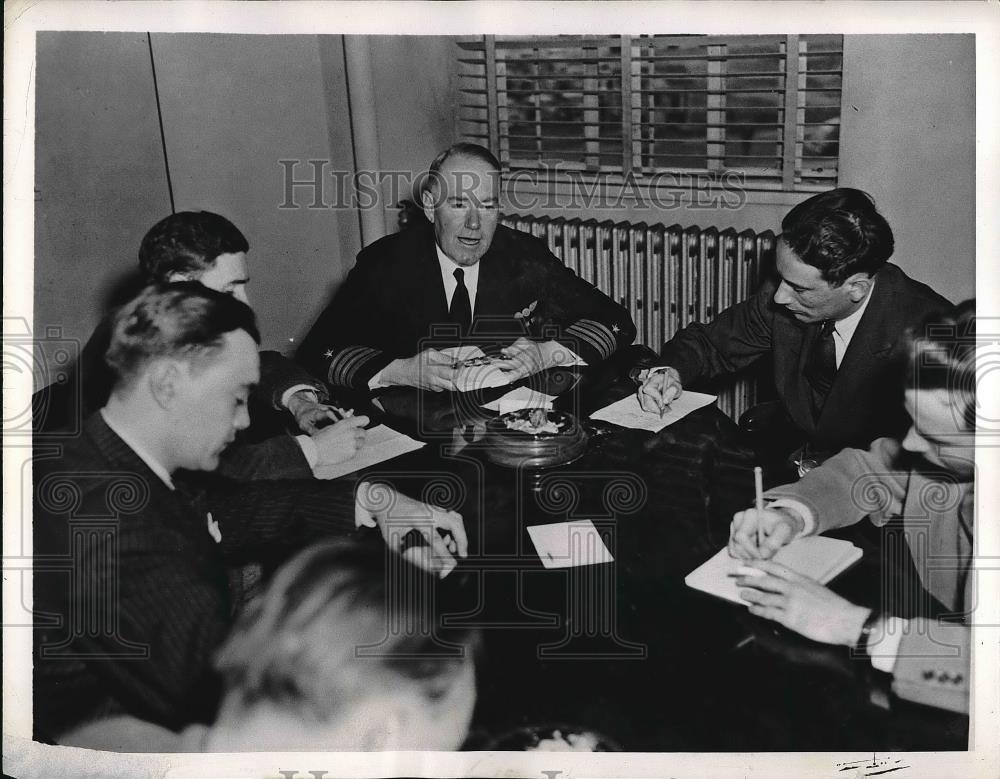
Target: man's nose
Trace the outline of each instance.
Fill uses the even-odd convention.
[[[234,428],[237,430],[241,430],[245,429],[249,426],[250,422],[248,406],[245,404],[240,406],[237,414],[234,420]]]
[[[917,431],[915,426],[911,426],[902,443],[903,448],[908,451],[915,453],[920,453],[928,451],[930,447],[927,441]]]
[[[480,225],[480,216],[478,207],[474,206],[470,206],[467,211],[466,215],[465,226],[471,229],[478,229]]]
[[[786,282],[782,281],[776,290],[774,296],[774,302],[779,305],[788,305],[793,299]]]
[[[248,297],[245,288],[241,287],[235,288],[232,294],[234,298],[243,303],[249,305]]]

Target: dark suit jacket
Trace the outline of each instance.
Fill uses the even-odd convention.
[[[369,379],[396,358],[411,356],[428,347],[442,348],[459,342],[456,331],[448,323],[448,307],[431,225],[426,223],[384,238],[363,249],[344,283],[301,344],[296,357],[314,375],[326,377],[331,385],[366,391]],[[559,340],[592,365],[608,358],[619,348],[631,344],[637,331],[627,311],[563,265],[538,238],[499,225],[489,249],[480,261],[480,272],[471,333],[464,341],[490,347],[507,346],[520,336]],[[536,304],[529,324],[514,315]]]
[[[878,436],[900,436],[910,424],[903,408],[898,367],[889,359],[907,329],[921,320],[927,313],[949,307],[949,302],[925,285],[910,278],[898,267],[888,263],[878,272],[872,297],[852,338],[818,421],[812,418],[810,387],[803,374],[809,353],[819,335],[820,324],[804,325],[773,302],[775,283],[767,282],[753,297],[720,313],[711,324],[690,324],[662,347],[661,363],[677,368],[685,388],[725,374],[733,373],[769,354],[773,359],[773,374],[776,392],[803,438],[822,451],[838,451],[846,446],[865,447]]]
[[[34,700],[36,737],[53,738],[67,728],[98,716],[126,713],[176,730],[190,721],[210,721],[218,701],[219,683],[211,669],[211,656],[229,632],[233,616],[227,581],[227,564],[244,562],[260,547],[293,549],[320,535],[355,533],[352,480],[241,484],[210,475],[175,475],[176,490],[169,489],[96,413],[84,422],[82,434],[65,441],[63,451],[47,458],[43,449],[36,449],[34,494],[35,630]],[[219,524],[223,540],[218,544],[208,532],[207,510]]]
[[[220,465],[220,473],[239,480],[312,478],[312,471],[298,443],[284,431],[280,401],[284,393],[293,386],[304,384],[314,388],[322,399],[328,398],[325,386],[292,361],[273,351],[260,351],[261,379],[249,398],[251,427],[239,434],[236,442],[224,452]],[[80,422],[105,405],[115,380],[114,374],[104,360],[111,336],[111,317],[104,317],[83,349],[66,382],[45,387],[33,396],[34,430],[48,432],[63,429],[76,429]]]

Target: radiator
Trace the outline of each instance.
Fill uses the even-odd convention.
[[[664,342],[689,323],[710,321],[722,310],[746,298],[757,285],[761,266],[774,263],[775,237],[771,230],[760,233],[710,228],[653,225],[541,216],[507,215],[501,220],[506,226],[535,235],[547,243],[550,250],[575,272],[628,309],[638,329],[637,341],[659,352]],[[726,383],[719,393],[718,407],[734,419],[756,402],[756,383],[749,377]]]

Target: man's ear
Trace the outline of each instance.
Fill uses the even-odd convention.
[[[161,408],[168,410],[174,407],[179,389],[179,383],[183,377],[183,370],[180,364],[173,360],[166,359],[155,362],[147,374],[147,381],[152,397]]]
[[[435,220],[435,211],[434,207],[436,198],[432,187],[426,187],[421,193],[421,201],[423,213],[428,220],[433,224]]]
[[[852,275],[845,282],[848,287],[848,292],[852,302],[856,303],[865,299],[869,292],[873,283],[873,279],[869,274],[859,272]]]

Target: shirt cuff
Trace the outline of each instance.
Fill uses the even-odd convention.
[[[312,393],[314,402],[318,401],[319,397],[314,386],[306,384],[297,384],[286,390],[282,395],[280,401],[282,407],[287,409],[290,398],[297,392],[305,390]]]
[[[295,437],[310,468],[314,469],[318,461],[318,451],[315,443],[310,436],[303,434]]]
[[[382,377],[384,373],[384,369],[377,372],[368,382],[368,388],[372,390],[384,388],[390,386],[382,382]]]
[[[908,621],[898,617],[889,616],[884,618],[884,629],[882,635],[875,645],[869,645],[869,651],[871,655],[871,663],[874,668],[885,673],[892,673],[897,659],[902,638],[908,627]]]
[[[788,498],[779,498],[768,503],[768,508],[784,508],[793,512],[801,518],[803,522],[803,528],[796,537],[808,536],[813,534],[816,528],[816,520],[811,510],[803,502]]]

